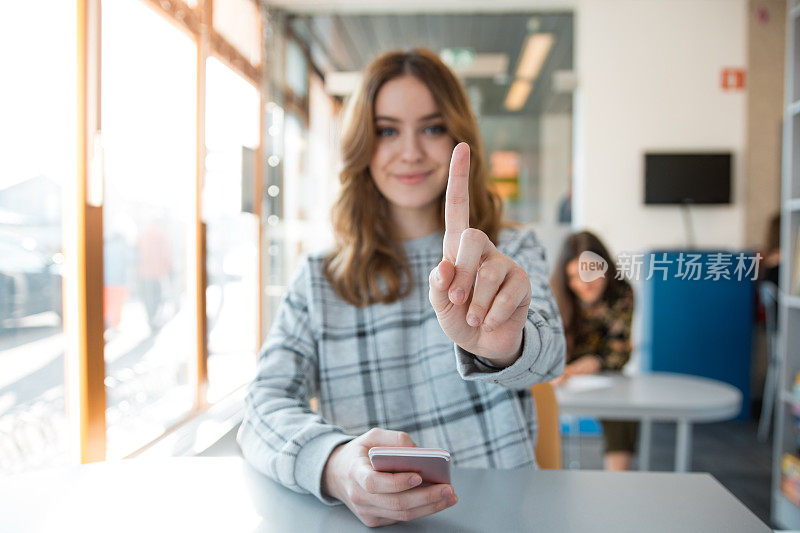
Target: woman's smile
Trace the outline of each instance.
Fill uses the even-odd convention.
[[[413,173],[394,174],[394,177],[402,183],[406,185],[414,185],[419,183],[427,178],[433,171],[431,170],[426,171]]]

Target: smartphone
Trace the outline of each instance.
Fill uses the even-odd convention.
[[[371,447],[368,452],[369,459],[374,470],[391,473],[412,472],[419,473],[424,482],[433,484],[450,483],[450,454],[445,450],[441,449],[410,447]]]

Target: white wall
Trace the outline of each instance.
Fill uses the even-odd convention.
[[[661,247],[685,247],[685,234],[680,207],[643,205],[643,152],[654,150],[728,150],[734,153],[733,204],[723,207],[693,207],[698,246],[737,248],[744,242],[743,153],[745,138],[745,91],[725,92],[720,88],[720,74],[723,67],[743,67],[746,62],[746,0],[582,0],[576,7],[576,62],[580,85],[576,95],[575,224],[597,232],[615,253]]]

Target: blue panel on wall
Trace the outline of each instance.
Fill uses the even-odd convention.
[[[644,255],[642,272],[643,288],[641,311],[643,315],[642,368],[646,371],[676,372],[712,378],[734,385],[742,392],[743,404],[739,419],[749,418],[752,335],[754,319],[754,290],[753,272],[736,271],[737,265],[751,266],[752,253],[748,252],[740,259],[740,252],[694,251],[657,251]],[[713,273],[713,264],[721,271],[721,261],[730,261],[727,271],[728,279]],[[690,276],[686,265],[690,254],[698,255],[693,262],[699,265]],[[666,270],[655,270],[649,280],[650,262],[654,258],[653,267],[662,267]]]

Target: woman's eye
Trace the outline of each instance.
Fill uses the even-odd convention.
[[[397,134],[397,130],[395,128],[389,127],[383,127],[377,129],[377,135],[383,137],[389,137],[393,136]]]
[[[429,134],[434,135],[438,135],[446,132],[445,126],[441,125],[432,125],[427,127],[426,127],[424,131]]]

